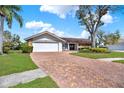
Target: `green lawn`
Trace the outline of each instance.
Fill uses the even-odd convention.
[[[115,61],[112,62],[120,63],[124,64],[124,60],[117,60]]]
[[[38,68],[37,67],[32,61],[29,55],[29,54],[16,53],[15,51],[15,53],[3,54],[5,55],[0,55],[0,76],[5,75],[6,75],[19,72],[30,70]]]
[[[98,58],[118,58],[119,57],[124,58],[124,52],[113,52],[109,53],[71,53],[74,55],[84,57],[97,59]]]
[[[57,84],[48,76],[46,77],[37,79],[28,83],[20,84],[17,85],[12,88],[58,88]]]

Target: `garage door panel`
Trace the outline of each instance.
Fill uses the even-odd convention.
[[[58,52],[58,43],[33,43],[33,52]]]

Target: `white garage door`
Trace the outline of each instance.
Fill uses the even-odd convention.
[[[58,48],[58,43],[33,43],[33,52],[58,52],[59,50],[58,51],[59,46]]]

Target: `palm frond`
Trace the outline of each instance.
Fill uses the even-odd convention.
[[[13,16],[18,22],[21,28],[23,25],[23,20],[21,16],[17,13],[13,11]]]
[[[19,14],[20,10],[21,12],[22,10],[21,6],[15,5],[0,5],[0,14],[2,17],[3,15],[7,23],[9,28],[11,28],[14,17],[16,20],[17,21],[19,22],[21,28],[23,25],[23,20],[21,16]]]

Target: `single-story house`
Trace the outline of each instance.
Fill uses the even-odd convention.
[[[60,52],[68,50],[77,50],[81,47],[79,46],[87,46],[91,45],[91,44],[90,40],[81,38],[70,38],[60,37],[50,32],[46,31],[39,33],[35,35],[29,37],[25,39],[28,43],[29,46],[33,46],[33,52]]]
[[[109,45],[107,46],[109,50],[115,50],[113,51],[119,50],[120,51],[124,51],[124,39],[122,38],[121,38],[118,43],[111,45]]]

